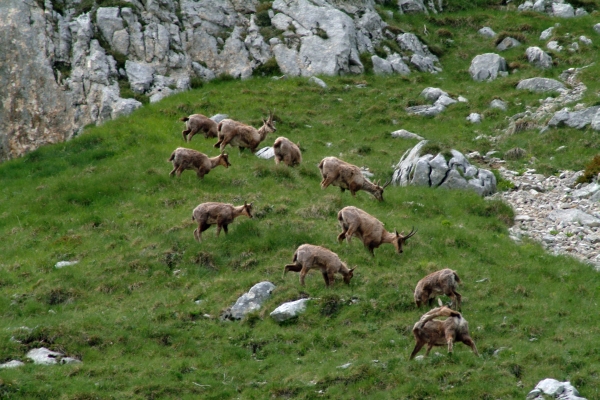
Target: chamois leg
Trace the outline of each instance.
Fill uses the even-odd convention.
[[[430,352],[434,345],[432,344],[427,344],[427,348],[426,351],[425,356],[428,356]]]
[[[184,141],[188,142],[187,136],[190,132],[192,130],[187,129],[182,131],[182,134]]]
[[[178,166],[176,173],[177,177],[180,177],[181,173],[186,169],[182,168],[184,167],[180,165],[181,166]]]
[[[338,242],[341,243],[346,237],[346,231],[344,231],[340,233],[337,238]]]
[[[328,286],[332,286],[334,284],[335,280],[334,273],[332,272],[328,272],[327,275],[328,275],[328,279],[329,283]]]
[[[461,294],[453,290],[454,298],[453,302],[456,310],[460,310],[461,308],[461,302],[462,298]]]
[[[448,353],[452,353],[453,351],[453,342],[454,336],[452,333],[448,333],[446,336],[446,338],[448,346]]]
[[[200,233],[199,228],[196,228],[193,233],[194,235],[195,240],[199,242],[201,242],[201,231]]]
[[[223,140],[224,139],[219,139],[218,142],[213,145],[214,148],[219,148]]]
[[[300,282],[300,284],[303,286],[305,286],[305,277],[309,270],[309,268],[307,268],[303,267],[300,272],[300,278],[299,276]]]
[[[205,175],[205,171],[202,169],[198,169],[197,172],[197,176],[199,179],[203,179],[204,175]]]
[[[356,231],[356,228],[351,226],[346,227],[342,228],[345,229],[345,238],[350,245],[352,237]]]
[[[470,346],[473,352],[476,356],[479,356],[476,346],[473,340],[469,337],[463,337],[463,338],[462,342],[467,345]]]
[[[425,342],[419,341],[418,340],[410,356],[409,360],[411,360],[415,357],[425,344]]]
[[[374,258],[374,246],[371,244],[369,244],[368,247],[368,249],[372,257],[373,256]]]
[[[198,131],[196,130],[190,130],[192,131],[188,134],[187,138],[187,142],[191,142],[191,141],[193,137]]]
[[[329,277],[327,272],[323,270],[322,275],[323,276],[326,286],[329,287],[330,283]]]
[[[223,224],[223,229],[226,235],[227,233],[228,235],[228,226],[227,224]]]
[[[169,172],[170,177],[174,177],[173,176],[176,172],[177,171],[177,167],[175,165],[173,169],[170,173]]]
[[[211,226],[205,222],[201,221],[199,221],[198,223],[198,227],[195,231],[194,229],[194,235],[195,239],[199,242],[201,242],[202,239],[201,238],[202,232],[206,230]]]
[[[326,189],[337,177],[328,175],[329,176],[324,176],[322,181],[321,184],[320,183],[322,189]]]

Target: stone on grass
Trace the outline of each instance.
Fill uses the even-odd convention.
[[[5,369],[16,368],[25,365],[23,362],[16,360],[11,360],[11,361],[1,364],[0,365],[0,369]]]
[[[273,147],[265,147],[263,148],[258,150],[255,154],[257,157],[264,159],[270,159],[274,157],[274,151]]]
[[[59,269],[64,267],[74,265],[78,263],[80,261],[60,261],[55,264],[55,268]]]
[[[422,140],[424,139],[420,136],[416,134],[403,129],[395,131],[390,134],[394,138],[411,139],[415,139]]]
[[[594,25],[593,28],[593,29],[596,33],[600,34],[600,23],[598,23]]]
[[[328,87],[326,83],[322,80],[314,76],[313,76],[309,78],[309,82],[316,84],[321,87],[325,89]]]
[[[567,3],[552,3],[552,15],[556,17],[565,18],[571,18],[575,16],[575,12],[573,6]]]
[[[488,38],[492,38],[496,36],[496,34],[491,28],[486,26],[486,27],[481,28],[478,32],[480,35]]]
[[[533,46],[526,49],[526,55],[528,60],[530,64],[534,65],[536,67],[543,69],[550,69],[553,65],[553,61],[550,55],[549,55],[540,48]]]
[[[305,311],[307,303],[310,299],[299,299],[299,300],[288,302],[282,304],[270,313],[270,315],[275,321],[282,322],[294,318]]]
[[[560,52],[563,50],[563,46],[559,45],[558,41],[549,41],[546,46],[549,50],[553,51]]]
[[[551,398],[563,400],[586,400],[582,398],[576,388],[572,386],[570,382],[561,382],[550,377],[539,382],[533,390],[526,397],[527,400],[542,400],[548,398],[544,396],[550,396]]]
[[[228,118],[229,116],[226,114],[221,114],[221,113],[214,115],[209,119],[211,119],[218,124],[219,123],[223,120]]]
[[[499,99],[495,99],[490,103],[489,107],[493,109],[499,109],[503,111],[505,111],[509,108],[508,107],[507,103]]]
[[[430,102],[432,103],[436,101],[439,97],[443,95],[448,96],[448,93],[438,88],[430,87],[426,87],[428,88],[423,89],[420,95]]]
[[[472,113],[467,117],[466,118],[467,120],[472,123],[477,124],[481,123],[482,119],[482,118],[481,114],[476,113]]]
[[[39,348],[30,350],[27,354],[26,357],[33,360],[34,364],[50,365],[57,364],[57,358],[64,355],[61,353],[52,351],[44,347]]]
[[[566,90],[564,84],[554,79],[537,77],[535,78],[531,78],[520,81],[516,88],[522,90],[527,90],[538,93]]]
[[[373,66],[373,73],[377,75],[393,74],[393,70],[390,62],[374,54],[371,58]]]
[[[228,312],[225,313],[224,318],[227,318],[237,320],[241,319],[249,313],[259,310],[264,302],[268,299],[275,288],[275,285],[268,281],[264,281],[255,285],[246,293],[241,296],[231,308]]]
[[[508,49],[516,47],[521,45],[521,43],[517,40],[511,37],[505,37],[495,48],[499,51],[504,51]]]
[[[553,36],[552,35],[554,30],[554,27],[550,27],[542,32],[539,39],[544,41],[548,39]]]
[[[586,45],[591,46],[593,43],[591,39],[587,38],[587,37],[582,35],[582,36],[579,37],[579,41]]]
[[[472,78],[477,81],[492,80],[496,79],[501,72],[507,72],[507,67],[506,60],[502,57],[494,53],[485,53],[487,54],[478,55],[473,59],[469,68],[469,72]]]

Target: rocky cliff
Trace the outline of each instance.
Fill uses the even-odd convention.
[[[385,24],[375,11],[373,0],[338,1],[312,0],[261,2],[253,0],[42,0],[3,0],[0,5],[0,47],[4,50],[0,56],[0,81],[4,87],[0,115],[0,161],[19,156],[42,145],[66,140],[77,134],[85,125],[102,122],[130,112],[146,101],[157,101],[172,93],[187,89],[224,73],[237,78],[248,78],[263,67],[279,68],[282,73],[293,76],[323,74],[331,75],[363,72],[360,53],[373,53],[376,45],[386,33]]]

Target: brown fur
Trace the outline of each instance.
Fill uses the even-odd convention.
[[[319,164],[319,168],[323,179],[321,183],[322,189],[326,189],[329,185],[339,186],[342,192],[349,189],[353,197],[360,190],[364,190],[372,194],[378,201],[383,201],[383,190],[390,184],[391,180],[382,186],[377,183],[373,183],[364,177],[359,167],[343,161],[335,157],[326,157]]]
[[[382,243],[392,243],[398,254],[403,253],[403,246],[407,240],[417,232],[413,229],[406,237],[403,232],[399,234],[396,230],[395,233],[391,233],[386,230],[382,222],[359,208],[352,206],[348,206],[339,211],[338,216],[338,220],[340,225],[343,230],[338,236],[338,241],[342,242],[345,238],[349,244],[352,236],[358,237],[368,249],[373,256],[374,254],[374,249],[379,247]]]
[[[301,152],[298,146],[286,138],[284,137],[278,137],[275,141],[273,145],[275,157],[275,163],[278,164],[283,161],[287,166],[292,166],[299,165],[302,161],[302,157]]]
[[[172,154],[168,161],[173,163],[173,169],[169,175],[172,176],[176,173],[178,178],[184,170],[195,170],[199,179],[203,179],[204,175],[208,174],[213,169],[220,165],[221,165],[227,168],[231,165],[228,160],[228,155],[223,153],[218,156],[211,158],[202,153],[195,150],[179,147]]]
[[[237,146],[242,152],[244,148],[249,148],[253,153],[256,152],[258,145],[265,140],[268,133],[276,132],[276,128],[273,124],[273,114],[270,114],[268,121],[263,119],[263,124],[261,128],[257,129],[253,127],[231,119],[225,119],[218,124],[218,142],[213,146],[220,149],[222,153],[226,145],[228,144],[233,147]]]
[[[333,285],[335,279],[333,274],[338,273],[343,275],[345,284],[349,284],[352,277],[354,269],[348,269],[345,263],[340,260],[337,254],[323,247],[309,244],[303,244],[295,251],[293,259],[294,264],[289,264],[285,266],[283,276],[289,271],[300,272],[300,282],[303,287],[305,284],[305,277],[309,270],[313,268],[320,269],[327,287]]]
[[[184,117],[179,120],[185,122],[186,122],[186,129],[182,131],[182,136],[186,142],[190,142],[193,136],[198,133],[202,131],[204,134],[205,138],[210,138],[217,137],[218,133],[217,127],[217,123],[213,120],[201,114],[193,114],[188,117]]]
[[[228,225],[233,222],[234,219],[242,215],[245,215],[252,219],[252,203],[248,204],[245,201],[244,205],[238,206],[234,206],[231,204],[212,202],[207,202],[199,205],[193,210],[192,219],[198,222],[198,228],[194,230],[194,236],[197,241],[200,242],[202,233],[212,225],[217,224],[217,230],[216,234],[218,238],[222,227],[226,234],[228,233]]]
[[[431,310],[422,316],[419,321],[415,324],[412,331],[416,341],[415,347],[409,358],[412,360],[426,343],[427,345],[426,357],[433,346],[448,346],[448,352],[452,354],[454,342],[462,342],[471,348],[475,355],[478,356],[478,352],[476,346],[469,333],[467,322],[458,311],[455,311],[445,306],[442,306]],[[435,320],[434,318],[443,316],[449,317],[445,320]]]
[[[458,284],[461,282],[459,277],[455,271],[446,268],[430,274],[420,280],[417,285],[414,292],[414,299],[417,306],[418,307],[427,303],[432,306],[434,298],[438,295],[443,294],[453,299],[452,305],[458,310],[461,308],[461,294],[457,292]]]

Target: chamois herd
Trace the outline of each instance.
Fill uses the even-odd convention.
[[[458,341],[470,346],[473,352],[478,355],[476,346],[469,334],[468,324],[459,311],[461,307],[461,296],[457,289],[460,279],[457,273],[450,269],[444,269],[427,275],[418,282],[414,291],[414,300],[417,307],[427,305],[431,307],[436,296],[445,295],[452,299],[451,308],[442,304],[438,297],[439,307],[427,311],[414,326],[412,330],[416,343],[410,359],[414,357],[427,344],[426,356],[433,346],[447,346],[449,354],[453,352],[453,343]],[[174,165],[170,175],[179,177],[184,170],[194,170],[200,179],[220,165],[226,168],[231,166],[228,155],[224,152],[225,146],[239,147],[240,154],[246,147],[254,153],[270,132],[276,132],[272,111],[259,129],[231,119],[225,119],[218,123],[200,113],[179,119],[186,123],[186,129],[182,131],[183,140],[189,143],[195,134],[202,132],[206,138],[219,138],[214,147],[220,149],[219,156],[211,157],[195,150],[180,147],[173,151],[168,161]],[[385,243],[391,243],[398,254],[402,253],[407,240],[416,234],[414,226],[408,234],[387,231],[381,221],[363,210],[350,205],[340,210],[337,218],[342,231],[337,238],[340,243],[345,239],[350,245],[352,236],[359,238],[373,257],[374,249]],[[355,268],[350,269],[332,250],[316,245],[303,244],[294,251],[292,263],[284,266],[283,276],[289,271],[299,272],[300,284],[305,286],[305,277],[311,269],[319,269],[328,288],[334,284],[334,274],[341,274],[346,285],[350,283]],[[323,190],[331,185],[339,187],[342,192],[349,190],[354,198],[357,191],[363,190],[371,194],[379,201],[383,201],[383,193],[390,181],[381,186],[366,179],[358,167],[334,157],[325,157],[318,165],[322,178],[320,185]],[[212,225],[216,225],[216,235],[219,236],[221,229],[228,233],[228,225],[241,215],[252,218],[252,203],[238,206],[216,202],[207,202],[199,205],[192,211],[192,219],[199,224],[193,233],[196,241],[202,241],[202,233]],[[298,165],[303,161],[299,146],[284,137],[277,137],[273,146],[276,164],[283,163],[291,167]],[[435,319],[439,317],[448,317],[444,320]]]

